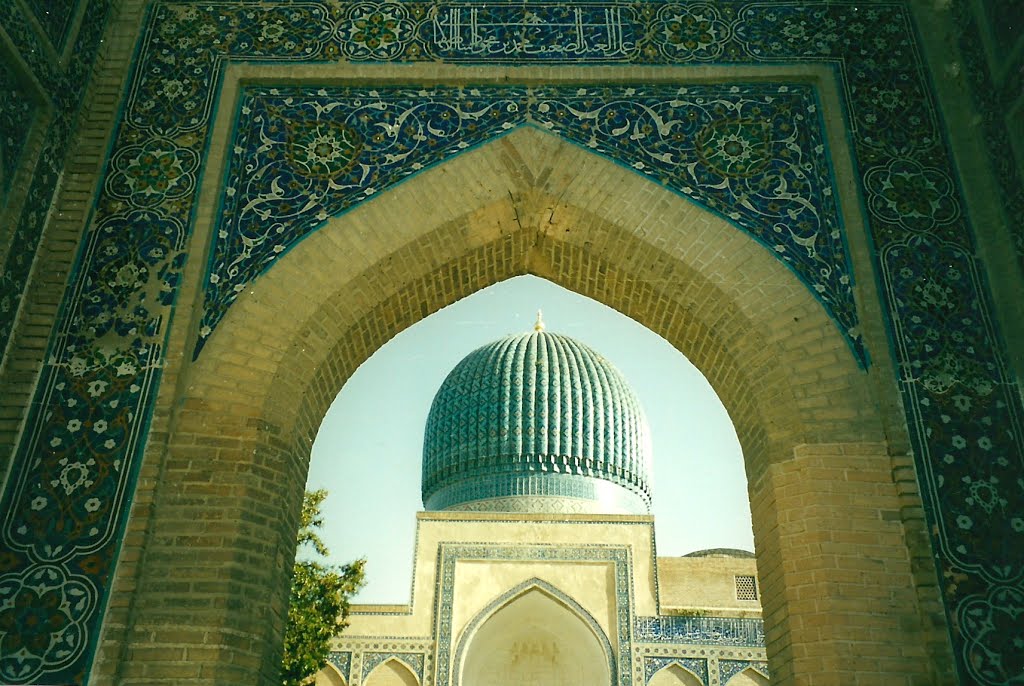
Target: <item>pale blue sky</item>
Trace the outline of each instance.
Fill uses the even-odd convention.
[[[654,458],[653,503],[658,556],[680,555],[705,548],[726,547],[754,550],[741,450],[728,414],[701,373],[661,337],[614,310],[536,277],[522,276],[489,287],[425,319],[396,336],[366,361],[346,383],[326,416],[312,450],[308,489],[325,488],[330,492],[323,509],[327,523],[323,537],[332,553],[330,561],[338,564],[366,556],[368,584],[355,600],[362,603],[403,603],[409,601],[416,511],[422,509],[420,465],[424,424],[434,395],[451,369],[470,351],[506,335],[532,330],[537,310],[542,308],[548,331],[579,339],[615,364],[640,398],[651,427]]]

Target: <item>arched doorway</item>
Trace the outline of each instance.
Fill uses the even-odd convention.
[[[534,585],[509,598],[469,628],[460,646],[463,662],[458,683],[462,686],[536,684],[546,686],[570,686],[576,684],[611,684],[610,657],[607,648],[608,640],[591,617],[589,623],[580,614],[582,608],[571,609],[551,592]]]
[[[234,304],[198,359],[164,396],[164,407],[175,414],[159,469],[170,479],[140,483],[140,497],[153,501],[143,538],[124,551],[145,550],[127,645],[151,644],[154,627],[168,620],[193,625],[201,615],[202,639],[225,643],[236,657],[211,663],[211,677],[221,684],[274,678],[298,508],[312,439],[331,400],[357,365],[398,330],[479,288],[520,273],[533,273],[619,309],[667,339],[702,370],[729,410],[745,455],[772,672],[780,677],[818,669],[825,653],[839,660],[852,651],[873,651],[889,627],[903,627],[902,641],[920,648],[920,621],[881,408],[891,405],[856,363],[833,323],[807,289],[765,249],[716,216],[614,164],[536,130],[523,129],[422,174],[329,223],[283,258]],[[218,603],[196,611],[194,592],[164,587],[168,561]],[[875,614],[860,612],[878,588],[885,588],[890,601]],[[833,636],[821,636],[812,616],[838,627]],[[872,566],[864,570],[864,536],[870,537]],[[173,341],[182,351],[192,342],[184,331]],[[918,668],[892,665],[893,675]],[[799,647],[815,644],[815,658]]]

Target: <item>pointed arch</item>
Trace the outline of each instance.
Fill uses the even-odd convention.
[[[314,676],[314,686],[347,686],[345,679],[338,670],[337,667],[329,662]]]
[[[871,584],[847,587],[834,556],[821,554],[807,540],[835,541],[841,550],[855,549],[843,537],[877,536],[890,584],[894,573],[904,579],[888,620],[910,626],[920,620],[904,535],[897,516],[904,503],[895,490],[887,430],[903,425],[895,390],[883,364],[862,371],[828,315],[800,281],[761,246],[715,215],[606,159],[526,127],[410,179],[334,220],[290,251],[238,298],[194,364],[188,364],[198,320],[174,325],[168,344],[168,383],[162,384],[156,410],[169,430],[152,436],[130,526],[145,533],[125,544],[122,555],[143,555],[131,603],[161,611],[133,613],[127,645],[150,645],[152,633],[176,612],[186,624],[195,600],[163,589],[167,560],[174,560],[181,575],[235,609],[211,620],[209,632],[246,636],[261,673],[273,673],[286,611],[288,576],[312,440],[331,401],[358,365],[397,332],[478,289],[519,274],[531,273],[617,309],[668,340],[703,372],[728,410],[743,449],[763,593],[767,648],[773,667],[799,662],[793,645],[821,644],[795,617],[825,614],[856,627],[867,620],[853,610],[804,604],[794,589],[812,578],[824,597],[855,597]],[[203,264],[190,261],[182,298],[199,298]],[[840,515],[831,508],[838,496],[854,504]],[[867,347],[885,351],[885,341],[875,339]],[[216,525],[197,534],[197,521]],[[830,649],[840,654],[848,645],[838,641]]]
[[[419,686],[419,681],[412,669],[403,661],[396,657],[392,657],[374,668],[363,682],[363,686]]]
[[[734,675],[724,686],[768,686],[770,682],[768,678],[752,667],[749,667]]]
[[[692,672],[677,662],[674,662],[657,671],[648,682],[648,686],[703,686],[702,680]]]
[[[525,669],[533,668],[534,656],[542,655],[549,664],[544,667],[553,669],[584,665],[569,683],[616,683],[616,659],[607,636],[593,616],[569,595],[541,579],[534,577],[507,591],[493,600],[473,618],[461,635],[455,654],[454,686],[478,686],[484,674],[515,675],[515,663],[523,661],[530,663]],[[502,614],[513,614],[518,605],[523,606],[523,612],[502,623]],[[593,660],[602,656],[606,671],[595,670]],[[552,632],[550,626],[558,626],[562,631]],[[493,669],[500,663],[506,669]],[[500,650],[507,650],[509,655],[502,654]],[[566,654],[576,649],[576,655]]]

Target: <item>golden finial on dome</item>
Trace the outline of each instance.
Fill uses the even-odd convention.
[[[542,315],[542,311],[538,308],[537,314],[537,318],[536,322],[534,326],[534,331],[539,332],[544,331],[545,327]]]

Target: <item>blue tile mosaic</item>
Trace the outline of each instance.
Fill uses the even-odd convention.
[[[749,233],[798,275],[834,319],[862,364],[866,364],[853,294],[853,277],[843,237],[815,89],[804,84],[738,84],[580,87],[348,88],[246,87],[241,97],[214,246],[196,355],[235,298],[279,256],[327,220],[409,176],[523,125],[535,126],[616,161],[716,213]],[[194,165],[195,153],[157,143],[180,196],[191,188],[184,177]],[[960,212],[941,174],[928,170],[946,190],[944,210],[920,217],[919,224],[948,222]],[[891,213],[898,211],[886,185],[891,174],[879,173],[878,206]],[[130,165],[134,150],[120,163],[124,170],[149,179],[149,170]],[[148,188],[147,201],[158,202],[164,196]]]
[[[637,616],[634,621],[634,638],[639,643],[678,643],[706,645],[727,645],[757,647],[763,647],[765,643],[764,628],[762,619],[677,616],[665,616],[649,617]]]
[[[719,684],[726,686],[729,680],[737,674],[746,670],[751,669],[769,679],[768,663],[764,662],[719,659]]]
[[[650,682],[654,675],[661,670],[674,664],[683,668],[698,678],[703,685],[710,684],[708,674],[708,660],[702,658],[666,656],[667,657],[645,657],[643,661],[645,683]]]
[[[361,681],[365,681],[368,675],[379,665],[391,659],[395,659],[401,662],[415,674],[420,684],[423,684],[425,656],[421,653],[373,651],[367,651],[362,654]]]
[[[222,2],[153,2],[99,194],[4,493],[0,551],[0,626],[23,626],[29,614],[53,601],[60,610],[0,650],[0,681],[83,683],[99,626],[158,383],[168,319],[175,301],[220,72],[229,60],[304,62],[351,60],[449,61],[482,64],[821,64],[835,67],[847,119],[900,385],[961,680],[999,686],[1024,669],[1008,626],[1024,608],[1024,438],[1020,390],[1009,370],[961,194],[906,4],[812,3],[531,2],[457,3]],[[57,115],[16,229],[18,246],[0,278],[0,336],[6,341],[58,176],[73,119],[106,15],[107,1],[90,1],[66,69],[48,61],[18,3],[0,3],[0,24],[54,103]],[[632,125],[642,123],[644,107],[663,106],[666,94],[642,83],[610,111],[604,94],[627,96],[618,86],[581,85],[582,95],[540,88],[518,115],[586,147],[585,117],[555,118],[560,108],[591,104]],[[705,156],[698,169],[746,175],[778,160],[758,152],[777,137],[787,118],[764,117],[767,126],[722,124],[713,110],[705,123],[705,139],[722,151]],[[826,289],[819,297],[837,321],[855,322],[841,297],[851,277],[841,240],[815,241],[802,249],[829,270],[805,282]],[[632,143],[622,135],[600,136],[595,151],[631,166],[677,149]],[[732,181],[715,208],[755,236],[757,225],[739,194],[743,183]],[[1013,164],[1000,176],[1004,206],[1014,228],[1024,226],[1024,196]],[[791,152],[808,164],[800,191],[814,183],[820,199],[832,184],[817,161],[828,157],[799,141]],[[1005,165],[1008,135],[992,114],[1001,100],[981,99],[987,141]],[[821,129],[807,107],[812,89],[772,95],[784,99],[810,137]],[[231,289],[265,268],[256,259],[240,279],[207,300],[214,322],[231,300]],[[292,162],[307,165],[307,189],[337,169],[300,154]],[[714,92],[725,103],[745,102],[755,84],[725,84],[739,93]],[[455,88],[428,90],[428,108],[442,109]],[[310,136],[324,116],[287,118]],[[987,73],[971,62],[975,93],[985,90]],[[286,125],[268,144],[283,154],[288,146]],[[670,187],[656,163],[639,172]],[[341,123],[334,131],[351,148],[355,140]],[[314,223],[294,223],[293,237],[315,228]],[[810,237],[794,224],[793,247]],[[512,85],[503,97],[523,96],[527,87]],[[746,188],[747,200],[761,211],[755,188]],[[319,94],[303,89],[308,113]],[[750,155],[731,163],[727,152],[743,150]],[[1021,228],[1015,228],[1018,254],[1024,256]],[[790,193],[797,177],[784,177]],[[385,172],[400,178],[399,165]]]
[[[350,682],[350,675],[352,659],[352,653],[349,651],[331,651],[328,655],[328,662],[336,668],[343,678],[346,684]]]

